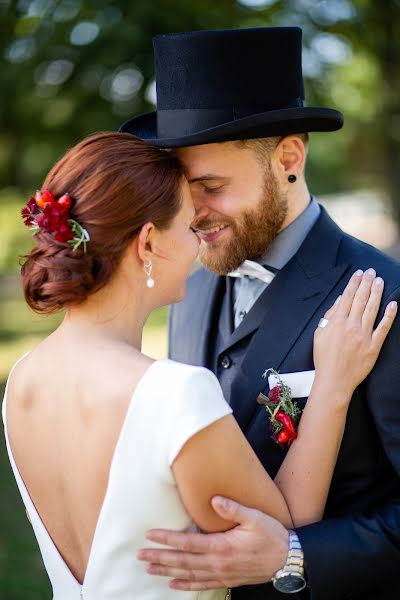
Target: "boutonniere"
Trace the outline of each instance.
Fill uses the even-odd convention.
[[[282,448],[289,447],[292,442],[297,436],[296,428],[301,411],[297,404],[293,399],[290,387],[283,383],[278,373],[273,369],[267,369],[262,376],[265,380],[270,373],[276,376],[278,383],[269,391],[268,396],[260,393],[257,399],[258,403],[264,405],[270,420],[270,426],[272,433],[272,439],[278,443]]]

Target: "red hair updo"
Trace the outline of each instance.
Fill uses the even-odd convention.
[[[107,284],[128,245],[146,222],[152,222],[160,229],[166,229],[181,208],[180,188],[183,177],[183,168],[177,157],[170,152],[159,149],[127,133],[104,132],[90,136],[68,151],[52,169],[44,181],[42,188],[50,190],[56,198],[67,192],[74,200],[70,215],[91,235],[85,253],[81,245],[74,253],[69,243],[58,242],[51,234],[40,233],[35,236],[35,246],[25,258],[21,269],[23,288],[26,301],[33,310],[40,313],[50,313],[81,302]]]

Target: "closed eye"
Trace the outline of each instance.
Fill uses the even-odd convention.
[[[211,194],[216,194],[220,193],[223,190],[224,186],[212,187],[203,185],[203,189],[206,193]]]

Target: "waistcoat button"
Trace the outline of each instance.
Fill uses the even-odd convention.
[[[221,358],[221,362],[220,363],[223,368],[226,369],[230,368],[232,362],[229,356],[226,355]]]

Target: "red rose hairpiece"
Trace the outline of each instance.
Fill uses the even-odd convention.
[[[82,244],[84,252],[86,252],[86,245],[90,238],[88,232],[70,216],[70,211],[72,203],[72,199],[70,195],[66,193],[56,199],[50,190],[46,190],[37,191],[35,197],[31,197],[26,205],[21,212],[25,225],[29,227],[33,235],[40,233],[45,233],[52,234],[57,241],[71,244],[73,252]]]

